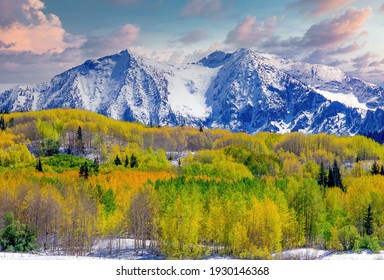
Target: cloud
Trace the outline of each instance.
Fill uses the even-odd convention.
[[[42,11],[44,8],[44,3],[39,0],[28,0],[21,1],[17,0],[13,2],[6,0],[2,3],[6,11],[15,12],[16,20],[11,21],[8,15],[1,15],[0,38],[1,43],[0,50],[5,49],[18,52],[22,52],[27,51],[40,54],[47,52],[52,53],[59,53],[68,48],[79,47],[86,41],[85,37],[68,33],[63,29],[60,20],[56,15],[52,14],[45,15]]]
[[[294,8],[312,16],[319,16],[327,14],[331,12],[333,12],[353,2],[353,0],[316,0],[318,1],[310,0],[299,0],[289,5],[290,8]]]
[[[95,37],[89,37],[87,41],[82,48],[84,52],[86,57],[98,57],[106,55],[126,49],[130,47],[136,43],[139,37],[140,31],[140,27],[129,23],[127,23],[114,31],[107,35]]]
[[[370,64],[376,62],[372,60],[375,60],[377,57],[378,56],[370,52],[368,52],[363,55],[358,56],[352,59],[352,62],[354,62],[353,67],[358,68],[367,68]]]
[[[179,41],[185,45],[188,45],[199,42],[203,40],[207,37],[206,33],[203,28],[199,28],[197,29],[187,33],[177,40],[178,41]]]
[[[338,45],[344,42],[352,37],[358,31],[363,27],[365,22],[372,14],[372,9],[369,7],[359,10],[354,7],[349,7],[345,12],[345,13],[339,16],[335,16],[330,19],[326,19],[317,24],[311,26],[305,33],[301,43],[306,46],[313,47],[333,47]]]
[[[307,55],[315,50],[322,49],[328,52],[328,55],[333,55],[355,51],[359,49],[359,45],[350,43],[351,40],[357,40],[361,35],[361,30],[364,26],[365,21],[371,16],[372,11],[369,7],[359,10],[353,7],[349,7],[343,14],[326,19],[323,20],[318,23],[313,25],[300,37],[292,37],[285,39],[275,36],[270,36],[260,44],[260,48],[283,56],[290,57],[303,56]],[[342,47],[346,45],[348,47]]]
[[[329,54],[334,55],[345,54],[357,51],[361,49],[362,49],[363,45],[357,44],[358,43],[354,43],[350,45],[345,47],[341,47],[334,50],[329,53]]]
[[[218,50],[225,51],[230,50],[228,49],[227,49],[223,43],[219,42],[215,42],[206,48],[201,48],[197,50],[192,53],[186,55],[184,59],[184,62],[191,63],[196,62],[207,56],[213,52]]]
[[[379,11],[382,13],[384,13],[384,4],[383,4],[380,9]]]
[[[225,41],[227,43],[242,47],[254,47],[266,40],[273,35],[275,29],[276,23],[276,17],[271,17],[266,20],[262,22],[258,22],[254,16],[248,16],[240,23],[235,27],[235,29],[229,32]]]
[[[186,17],[211,16],[209,15],[211,15],[218,12],[222,9],[222,4],[221,0],[189,0],[188,2],[183,8],[181,12],[181,16]]]
[[[0,83],[28,83],[45,82],[52,78],[53,76],[69,69],[83,62],[83,59],[81,55],[81,51],[77,48],[69,48],[61,53],[47,53],[39,54],[25,51],[21,52],[7,51],[0,51],[0,59],[2,67],[0,67]]]

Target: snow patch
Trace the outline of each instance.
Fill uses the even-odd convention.
[[[370,110],[365,103],[360,103],[357,98],[353,93],[334,93],[323,90],[318,89],[314,89],[315,91],[323,96],[328,100],[334,102],[336,101],[341,103],[348,107],[352,108],[356,108],[366,110]]]

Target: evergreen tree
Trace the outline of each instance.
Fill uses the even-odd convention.
[[[339,167],[336,160],[335,159],[333,165],[332,170],[334,182],[334,186],[338,187],[344,192],[345,192],[345,188],[342,181],[342,178]]]
[[[138,167],[138,162],[136,157],[133,153],[131,156],[130,165],[131,168]]]
[[[6,126],[5,121],[3,115],[0,117],[0,128],[1,130],[5,130]]]
[[[322,161],[320,165],[320,169],[317,179],[317,181],[320,186],[325,187],[327,186],[327,176],[325,168],[323,163]]]
[[[81,126],[79,126],[77,132],[77,140],[79,141],[83,141],[82,135],[82,131]]]
[[[39,158],[36,166],[36,170],[40,172],[44,172],[43,171],[41,160],[39,156]]]
[[[84,154],[84,144],[82,135],[82,131],[81,126],[79,126],[77,132],[76,149],[77,153],[81,155]]]
[[[128,167],[129,165],[129,160],[127,155],[126,155],[124,163],[124,167]]]
[[[203,125],[200,125],[199,130],[200,133],[203,133]]]
[[[99,159],[97,156],[94,160],[93,166],[95,174],[98,174],[99,170]]]
[[[86,161],[80,166],[79,177],[81,178],[88,179],[89,175],[89,170],[87,162]]]
[[[378,164],[375,160],[373,164],[374,165],[372,165],[370,173],[373,175],[378,175],[380,173],[380,169]]]
[[[122,163],[119,157],[118,156],[117,154],[116,157],[114,161],[114,162],[116,166],[121,165],[122,165]]]
[[[333,172],[331,168],[328,169],[328,173],[327,186],[329,187],[333,187],[335,186],[335,182]]]
[[[372,235],[374,230],[373,227],[373,215],[370,203],[369,205],[366,212],[364,216],[363,225],[364,229],[364,233],[369,236],[371,236]]]
[[[384,176],[384,164],[382,164],[380,170],[380,175]]]

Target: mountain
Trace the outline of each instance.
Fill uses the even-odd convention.
[[[384,88],[350,76],[339,69],[323,65],[314,65],[297,61],[289,60],[276,56],[244,49],[239,49],[233,53],[215,52],[195,63],[178,65],[154,61],[137,56],[126,50],[117,54],[94,60],[89,60],[80,65],[54,77],[50,82],[32,86],[18,86],[0,94],[0,111],[24,111],[57,108],[78,108],[97,112],[113,118],[155,125],[202,125],[252,133],[259,131],[270,131],[279,132],[302,131],[308,133],[326,132],[340,135],[362,133],[381,130],[384,122]]]

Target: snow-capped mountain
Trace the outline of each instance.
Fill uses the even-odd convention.
[[[0,94],[0,111],[24,111],[57,108],[79,108],[97,112],[113,118],[156,125],[202,125],[252,133],[259,131],[270,131],[279,132],[302,131],[310,133],[324,132],[338,134],[354,134],[383,129],[384,119],[384,89],[350,76],[339,69],[322,65],[314,65],[296,61],[286,60],[280,57],[244,49],[240,49],[233,53],[215,52],[196,63],[175,65],[146,59],[135,55],[126,50],[117,54],[94,60],[88,60],[83,64],[54,77],[50,82],[33,86],[19,86]]]

